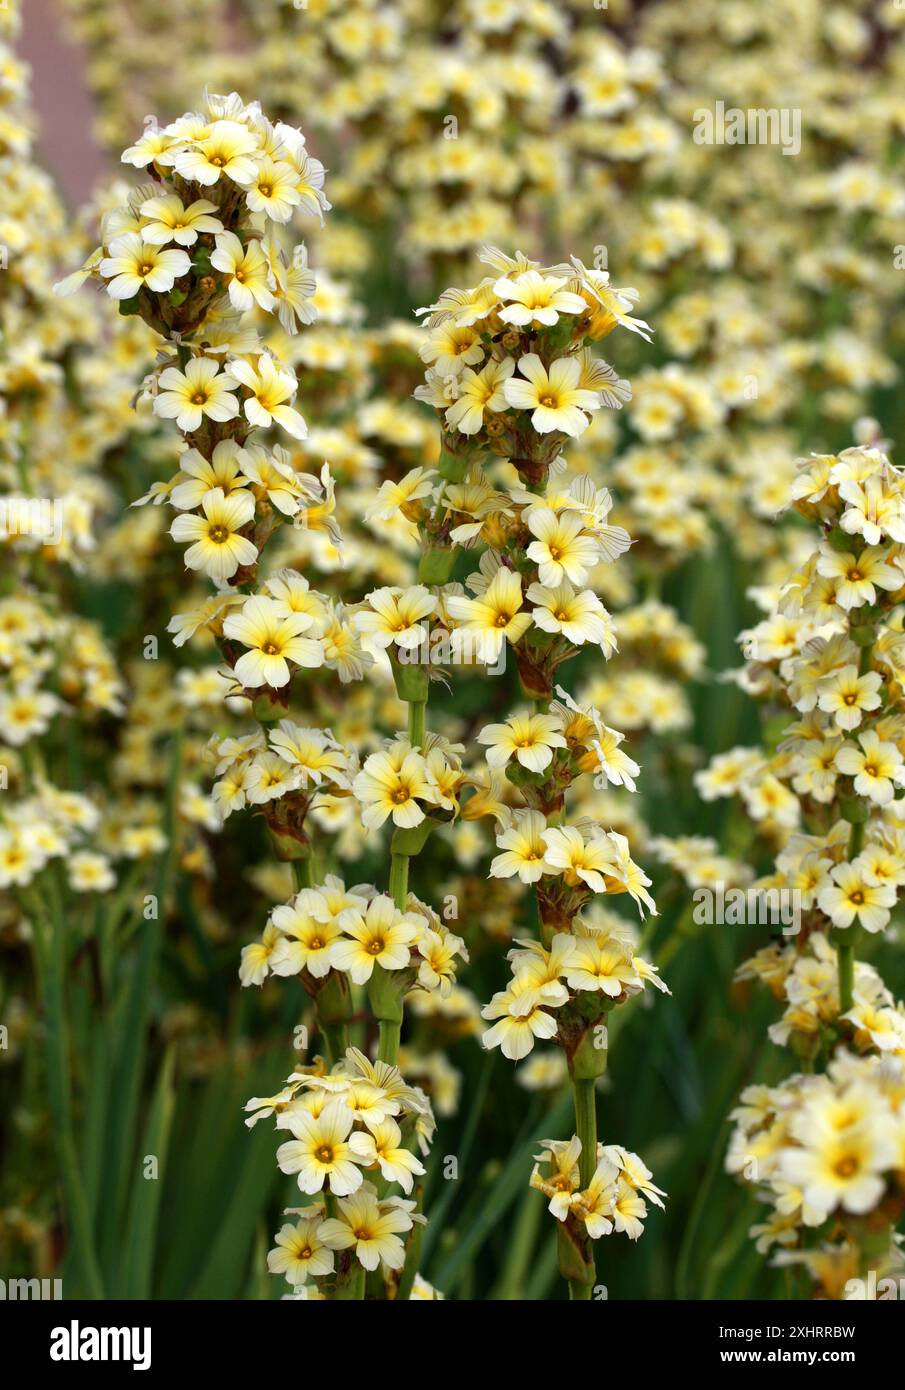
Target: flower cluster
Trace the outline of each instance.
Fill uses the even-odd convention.
[[[460,461],[477,448],[511,460],[529,486],[543,483],[565,440],[582,436],[594,412],[605,406],[618,409],[632,395],[629,387],[608,364],[593,355],[588,345],[603,338],[619,325],[649,337],[648,325],[631,314],[638,292],[610,286],[608,271],[589,269],[578,259],[549,269],[520,255],[512,259],[489,247],[480,256],[495,272],[467,290],[450,288],[424,312],[430,333],[420,355],[429,364],[424,385],[415,393],[440,411],[444,425],[443,448]]]
[[[905,588],[905,573],[900,562],[900,510],[905,502],[902,476],[879,450],[858,448],[802,461],[792,494],[798,511],[822,527],[822,540],[780,590],[776,611],[742,635],[750,661],[744,684],[763,697],[781,697],[797,716],[772,756],[739,748],[720,756],[698,779],[703,796],[710,798],[741,793],[750,816],[782,839],[776,882],[799,890],[805,910],[840,930],[855,926],[876,934],[887,925],[903,877],[897,866],[901,830],[897,808],[905,775],[902,746],[905,733],[899,698],[901,632],[900,595]],[[789,836],[802,822],[802,807],[806,813],[805,833]]]
[[[705,799],[741,794],[754,827],[774,842],[775,868],[754,886],[795,895],[799,911],[794,940],[759,951],[737,971],[739,980],[764,980],[785,1010],[768,1035],[818,1074],[796,1075],[774,1089],[754,1086],[743,1094],[727,1167],[755,1184],[774,1209],[767,1223],[752,1230],[762,1252],[777,1244],[826,1288],[830,1277],[805,1247],[804,1231],[819,1227],[820,1249],[838,1264],[851,1256],[857,1273],[865,1261],[888,1255],[901,1206],[896,1177],[901,1167],[900,1059],[905,1037],[905,1013],[875,967],[857,958],[889,925],[905,875],[900,804],[905,782],[905,722],[901,706],[901,600],[905,587],[901,556],[905,479],[880,449],[860,447],[801,460],[790,490],[793,505],[820,533],[817,544],[800,552],[796,571],[776,588],[774,612],[742,635],[749,663],[741,683],[794,716],[772,752],[740,747],[719,756],[697,781]]]
[[[498,1020],[483,1036],[484,1047],[500,1046],[504,1055],[518,1061],[530,1053],[536,1040],[555,1040],[575,1066],[575,1050],[589,1039],[591,1047],[605,1054],[607,1042],[606,1014],[616,1005],[640,993],[649,982],[661,990],[667,989],[651,964],[635,953],[632,937],[618,919],[599,918],[590,913],[588,919],[574,917],[572,930],[555,932],[548,951],[539,942],[524,941],[509,954],[513,976],[507,989],[495,995],[483,1011],[484,1018]],[[605,884],[603,865],[590,874]]]
[[[850,1043],[857,1051],[898,1055],[905,1052],[905,1007],[896,1001],[877,970],[867,962],[855,960],[852,989],[853,1005],[845,1014],[840,1011],[838,956],[824,932],[812,931],[803,950],[793,945],[764,947],[742,964],[737,971],[738,981],[759,980],[767,984],[776,999],[785,1005],[783,1016],[767,1030],[770,1040],[782,1046],[790,1046],[797,1056],[811,1059],[819,1053],[837,1022],[851,1024]]]
[[[293,1073],[279,1095],[248,1101],[249,1125],[273,1113],[278,1131],[292,1135],[276,1151],[280,1171],[296,1176],[301,1194],[312,1198],[323,1192],[326,1198],[285,1212],[296,1219],[282,1227],[267,1258],[270,1272],[284,1275],[295,1295],[307,1298],[364,1297],[365,1278],[386,1297],[411,1297],[414,1268],[405,1279],[406,1247],[424,1218],[408,1195],[424,1167],[415,1150],[426,1156],[435,1127],[430,1104],[423,1091],[406,1085],[397,1067],[371,1061],[359,1050],[351,1047],[330,1072],[314,1067]],[[400,1187],[405,1196],[388,1194],[392,1186]]]
[[[432,910],[410,893],[403,911],[371,885],[359,884],[348,890],[340,879],[330,875],[322,885],[302,889],[291,901],[274,909],[261,941],[243,948],[241,975],[244,984],[261,985],[269,973],[280,976],[300,976],[306,989],[314,995],[330,986],[331,972],[341,972],[355,985],[367,985],[376,970],[392,973],[396,988],[429,990],[448,996],[455,980],[457,957],[468,961],[463,941],[446,927]]]
[[[419,591],[407,591],[381,610],[381,622],[403,698],[412,679],[402,660],[406,646],[425,640],[419,626],[431,614],[449,635],[450,654],[493,667],[514,650],[522,695],[532,703],[477,731],[487,762],[472,794],[460,804],[462,817],[492,815],[498,825],[490,877],[534,886],[541,939],[520,941],[510,955],[512,980],[481,1012],[492,1024],[482,1041],[515,1061],[527,1057],[539,1038],[561,1047],[575,1091],[577,1131],[566,1168],[580,1167],[577,1187],[594,1193],[594,1210],[609,1207],[616,1168],[593,1175],[596,1134],[594,1086],[606,1066],[608,1010],[659,977],[639,954],[627,926],[596,912],[594,896],[626,894],[655,914],[648,878],[631,856],[629,840],[619,829],[604,829],[598,814],[566,819],[566,801],[586,775],[596,787],[621,786],[633,791],[639,767],[621,746],[624,735],[607,725],[595,705],[580,705],[555,681],[558,668],[588,648],[608,658],[616,649],[615,626],[591,584],[593,575],[629,549],[629,533],[609,521],[613,497],[587,474],[566,477],[562,446],[585,432],[600,407],[620,408],[631,388],[592,352],[592,344],[620,325],[648,337],[648,326],[631,314],[637,294],[610,287],[608,273],[588,270],[579,260],[549,268],[486,247],[480,257],[495,273],[469,289],[448,288],[426,312],[429,332],[420,354],[429,365],[424,386],[414,394],[437,408],[443,434],[438,483],[418,469],[399,488],[423,542],[420,576],[438,586],[433,606]],[[576,1296],[589,1297],[595,1269],[589,1240],[613,1224],[584,1224],[576,1219],[565,1223],[559,1237],[560,1269]],[[480,544],[484,551],[464,587],[449,581],[458,552]]]
[[[548,1208],[559,1222],[578,1221],[593,1240],[615,1232],[636,1240],[641,1236],[647,1212],[646,1198],[662,1209],[665,1194],[653,1182],[651,1172],[637,1155],[617,1145],[597,1144],[596,1163],[591,1181],[585,1189],[581,1188],[579,1169],[581,1142],[576,1136],[568,1141],[545,1141],[531,1177],[531,1186],[549,1198]]]
[[[302,441],[308,428],[292,404],[298,380],[261,341],[255,320],[267,314],[287,337],[313,318],[314,280],[298,247],[288,268],[270,224],[286,223],[296,208],[319,212],[328,205],[319,191],[323,170],[305,154],[301,133],[268,121],[257,104],[246,106],[234,95],[206,97],[206,110],[147,133],[123,158],[152,172],[163,195],[140,188],[103,220],[104,246],[62,290],[93,274],[106,283],[108,293],[162,336],[157,365],[142,391],[158,418],[175,420],[185,439],[179,473],[149,490],[139,502],[171,505],[178,512],[169,534],[188,545],[183,563],[213,580],[218,591],[168,623],[177,648],[204,631],[216,640],[225,663],[209,693],[231,711],[256,718],[254,731],[214,735],[206,749],[214,774],[209,828],[214,830],[244,805],[261,810],[278,860],[294,865],[296,894],[273,910],[260,942],[244,948],[240,974],[244,984],[262,984],[268,976],[296,976],[314,1003],[317,1033],[334,1068],[348,1047],[357,991],[365,989],[378,1030],[378,1080],[395,1073],[406,994],[452,994],[458,960],[468,960],[464,942],[406,887],[410,846],[393,854],[388,895],[369,883],[348,888],[338,876],[315,877],[312,832],[318,813],[329,822],[336,802],[359,807],[366,830],[392,815],[398,832],[425,819],[417,798],[442,816],[455,814],[464,777],[455,747],[418,729],[363,762],[327,729],[293,717],[306,672],[325,668],[343,684],[359,680],[409,622],[388,590],[392,637],[382,642],[387,608],[378,591],[352,610],[312,586],[293,564],[265,569],[280,527],[323,532],[339,547],[332,478],[326,465],[317,478],[300,470],[302,459],[271,437],[279,429]],[[333,1220],[353,1212],[353,1232],[373,1223],[378,1231],[408,1230],[414,1224],[361,1179],[361,1169],[379,1164],[357,1148],[358,1157],[329,1178],[331,1191],[351,1201]],[[350,1100],[344,1116],[330,1108],[314,1148],[345,1153],[352,1117]],[[386,1152],[405,1168],[394,1099],[377,1134],[386,1181]],[[402,1245],[393,1237],[374,1260],[368,1242],[358,1241],[360,1267],[402,1269]],[[347,1259],[329,1297],[364,1297]],[[422,1167],[413,1159],[400,1181],[407,1192]],[[338,1096],[343,1087],[336,1078],[320,1089]],[[186,693],[201,685],[185,672]],[[346,1249],[332,1230],[329,1249]],[[416,1254],[408,1269],[409,1289],[416,1272]],[[354,1065],[372,1068],[361,1052]],[[396,1284],[378,1294],[396,1297]],[[433,1124],[420,1119],[419,1135]]]
[[[728,1169],[744,1177],[770,1207],[769,1215],[751,1230],[761,1253],[776,1249],[777,1265],[802,1265],[827,1296],[839,1297],[847,1279],[861,1272],[865,1258],[882,1265],[890,1259],[889,1229],[897,1224],[905,1205],[902,1177],[905,1136],[905,1071],[900,1058],[858,1057],[841,1050],[822,1075],[795,1075],[777,1086],[748,1086],[731,1118],[736,1122],[727,1159]],[[812,1233],[817,1239],[806,1243],[802,1237]]]

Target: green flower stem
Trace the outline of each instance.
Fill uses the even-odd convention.
[[[402,1017],[402,999],[394,995],[392,1007],[388,1007],[388,1002],[385,998],[378,1014],[379,1033],[378,1056],[380,1060],[392,1065],[397,1063],[400,1040]],[[405,912],[408,889],[409,855],[392,852],[389,884],[390,894],[396,907]],[[398,1017],[379,1016],[385,1012],[390,1013],[398,1013]],[[372,1003],[376,1002],[376,998],[372,996]]]
[[[379,1030],[378,1059],[390,1065],[397,1065],[401,1028],[401,1024],[391,1020],[379,1020]]]
[[[579,1162],[579,1178],[582,1191],[588,1187],[596,1170],[597,1158],[597,1124],[595,1082],[593,1078],[582,1079],[575,1077],[572,1084],[575,1115],[575,1131],[582,1144]],[[596,1275],[592,1244],[588,1241],[588,1255],[589,1277],[585,1282],[570,1278],[569,1285],[570,1300],[590,1300]]]
[[[325,1023],[319,1020],[318,1025],[323,1036],[327,1058],[327,1063],[331,1067],[344,1055],[349,1045],[348,1032],[345,1024]]]
[[[593,1078],[585,1079],[574,1078],[573,1083],[573,1095],[576,1123],[576,1133],[581,1141],[582,1146],[579,1163],[579,1176],[582,1189],[587,1188],[591,1182],[597,1167],[597,1124],[595,1082]]]
[[[300,891],[305,888],[314,887],[313,857],[309,854],[306,858],[292,860],[292,870],[296,891]]]
[[[396,989],[388,979],[383,981],[384,988],[379,995],[374,993],[374,982],[371,987],[372,1006],[376,1006],[379,1030],[378,1059],[392,1065],[397,1065],[402,1021],[402,999],[393,993],[392,999],[385,997],[385,988]],[[401,911],[405,911],[408,892],[409,855],[392,852],[389,882],[390,894],[396,907]]]
[[[423,1222],[415,1221],[406,1243],[405,1263],[398,1276],[399,1280],[395,1295],[396,1301],[409,1301],[420,1262],[422,1242],[425,1228]],[[421,1214],[423,1206],[423,1188],[419,1185],[415,1190],[416,1214]]]
[[[323,1040],[327,1063],[331,1067],[344,1055],[349,1044],[348,1028],[345,1023],[326,1019],[318,1011],[317,1026]],[[316,879],[313,851],[303,858],[291,860],[293,880],[297,892],[314,887]]]
[[[365,1288],[365,1277],[366,1271],[356,1258],[353,1267],[348,1276],[335,1290],[333,1297],[335,1301],[360,1301],[364,1298]]]
[[[848,1012],[853,1007],[854,965],[854,948],[852,944],[843,944],[837,947],[839,1000],[840,998],[840,1015]]]
[[[855,964],[854,943],[848,939],[837,946],[838,989],[840,1004],[840,1015],[847,1013],[854,1005],[854,968]],[[864,837],[864,821],[859,821],[851,824],[847,854],[847,859],[850,864],[861,853]],[[848,932],[855,931],[853,925]]]
[[[408,703],[408,738],[413,747],[423,747],[426,729],[426,700],[412,701]]]
[[[394,1066],[398,1063],[403,1008],[401,996],[398,1000],[398,1018],[379,1017],[378,1022],[378,1060]],[[410,855],[392,851],[389,880],[389,892],[397,909],[404,912],[407,904]],[[426,699],[408,701],[408,738],[412,746],[423,748],[426,728]],[[359,1292],[352,1292],[340,1296],[351,1298],[363,1298],[365,1294],[365,1283],[362,1270]],[[417,1268],[417,1254],[409,1251],[407,1265]]]
[[[847,1013],[854,1005],[854,968],[855,964],[854,947],[853,942],[844,942],[837,947],[838,987],[840,1006],[840,1015]],[[865,824],[862,819],[851,823],[847,853],[847,860],[850,864],[862,851],[864,839]],[[861,644],[858,670],[860,676],[867,674],[871,667],[874,638]]]
[[[323,1040],[328,1062],[331,1066],[343,1056],[349,1045],[349,1034],[348,1025],[353,1006],[350,989],[345,976],[336,971],[330,971],[316,997],[316,1019],[319,1032]]]
[[[408,892],[409,856],[401,853],[393,853],[391,857],[391,864],[389,884],[390,894],[396,907],[401,911],[405,911]]]

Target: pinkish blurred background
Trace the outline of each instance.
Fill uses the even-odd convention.
[[[84,76],[84,60],[81,50],[68,41],[58,6],[51,0],[28,0],[24,7],[24,31],[19,51],[32,66],[32,101],[40,123],[38,156],[54,175],[71,205],[76,206],[87,200],[95,183],[109,168],[92,135],[93,109]]]

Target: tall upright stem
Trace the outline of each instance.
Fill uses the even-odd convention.
[[[847,1013],[854,1006],[854,968],[855,964],[854,945],[850,940],[838,945],[837,952],[838,984],[840,1015]],[[851,864],[860,854],[863,847],[865,828],[864,820],[859,819],[851,823],[847,853],[847,861]],[[872,639],[861,646],[858,671],[860,677],[870,672],[874,644]]]
[[[852,944],[845,944],[838,947],[838,971],[840,1006],[840,1014],[847,1013],[853,1005],[854,969],[854,949]]]
[[[572,1083],[575,1118],[575,1132],[582,1143],[579,1161],[579,1178],[582,1191],[590,1185],[597,1165],[597,1124],[595,1082],[593,1078],[586,1079],[575,1077]],[[569,1279],[569,1295],[571,1300],[591,1300],[596,1273],[592,1245],[589,1240],[587,1254],[588,1276],[587,1280]]]
[[[391,856],[391,865],[389,883],[390,894],[396,907],[401,911],[405,911],[408,891],[409,855],[394,853]]]
[[[426,729],[426,700],[422,701],[411,701],[408,705],[408,738],[413,747],[423,747]]]
[[[390,1065],[396,1065],[398,1058],[401,1028],[400,1024],[391,1020],[379,1020],[378,1059]]]
[[[576,1133],[581,1141],[582,1146],[579,1163],[579,1175],[582,1189],[587,1188],[592,1180],[597,1164],[597,1124],[595,1083],[593,1079],[577,1079],[573,1081],[573,1095],[576,1123]]]
[[[292,861],[293,880],[297,891],[314,886],[314,877],[312,856],[310,854],[304,858]]]
[[[400,1041],[402,1018],[402,1000],[394,998],[393,1008],[387,1008],[387,1015],[399,1011],[396,1017],[383,1016],[378,1018],[379,1035],[378,1048],[378,1059],[392,1065],[397,1063]],[[390,894],[397,909],[404,912],[406,908],[408,889],[409,855],[392,852],[389,882]]]

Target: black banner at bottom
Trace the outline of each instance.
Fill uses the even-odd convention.
[[[695,1374],[792,1366],[812,1370],[844,1365],[862,1372],[891,1365],[902,1345],[902,1321],[893,1299],[859,1302],[599,1302],[539,1306],[525,1303],[436,1303],[433,1310],[383,1303],[327,1303],[311,1308],[298,1301],[224,1303],[0,1301],[0,1335],[7,1369],[11,1351],[20,1365],[56,1377],[126,1371],[151,1377],[197,1371],[207,1379],[225,1374],[233,1384],[244,1373],[309,1379],[328,1356],[345,1378],[368,1366],[382,1376],[406,1366],[405,1379],[442,1369],[447,1376],[456,1360],[476,1379],[484,1379],[492,1365],[513,1355],[522,1369],[527,1358],[541,1371],[548,1358],[561,1369],[594,1361],[607,1376],[619,1370]]]

